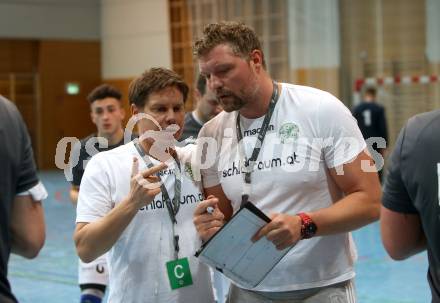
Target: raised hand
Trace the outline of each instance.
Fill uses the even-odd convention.
[[[168,166],[164,162],[157,165],[147,169],[139,173],[139,164],[137,158],[133,158],[132,170],[131,177],[130,188],[130,192],[128,197],[129,203],[134,203],[137,208],[141,208],[151,203],[154,197],[161,192],[160,186],[161,184],[159,176],[154,175]]]

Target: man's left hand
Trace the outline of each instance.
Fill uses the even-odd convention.
[[[301,236],[301,220],[299,216],[295,215],[294,216],[280,213],[276,213],[271,215],[271,222],[267,224],[258,231],[251,239],[255,242],[264,236],[275,245],[278,250],[282,250],[290,246],[294,245],[300,240]]]

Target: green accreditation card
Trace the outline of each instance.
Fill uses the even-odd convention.
[[[193,284],[192,278],[189,265],[188,258],[184,258],[175,260],[167,262],[166,265],[171,288],[172,290],[188,286]]]

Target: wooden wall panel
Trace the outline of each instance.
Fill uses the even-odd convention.
[[[38,47],[38,42],[35,40],[20,40],[4,39],[0,39],[0,73],[29,73],[36,72],[37,67]]]
[[[171,33],[172,62],[173,70],[181,76],[190,88],[190,91],[185,105],[185,109],[190,112],[194,107],[193,97],[196,80],[194,70],[194,60],[192,52],[192,34],[190,26],[191,26],[190,22],[191,18],[188,8],[186,0],[169,0],[170,29]]]
[[[37,66],[38,52],[38,42],[34,40],[24,40],[0,39],[0,94],[1,94],[16,104],[17,107],[23,117],[29,132],[34,152],[35,159],[38,159],[39,153],[39,137],[38,126],[39,120],[37,108],[38,86]]]
[[[83,137],[94,131],[95,127],[90,120],[89,105],[86,99],[87,94],[97,85],[101,82],[100,77],[101,68],[100,63],[100,43],[93,41],[41,41],[39,50],[38,67],[40,77],[41,99],[41,115],[42,121],[41,130],[42,134],[41,155],[40,164],[43,169],[56,168],[54,159],[57,144],[61,138],[66,136]],[[80,91],[78,95],[68,95],[65,91],[66,82],[77,82],[80,86]]]
[[[290,78],[294,80],[291,81],[296,84],[301,85],[311,86],[331,93],[336,97],[340,98],[339,93],[339,75],[340,71],[339,68],[305,68],[299,69],[291,70],[291,74]]]
[[[350,0],[340,0],[341,36],[341,77],[341,95],[347,100],[352,99],[354,82],[357,78],[376,77],[422,75],[429,73],[429,66],[426,57],[426,1],[400,0],[374,1]],[[402,126],[410,116],[420,112],[432,109],[431,94],[436,95],[435,90],[431,93],[429,88],[418,85],[398,85],[388,86],[379,86],[378,101],[386,107],[391,148]]]

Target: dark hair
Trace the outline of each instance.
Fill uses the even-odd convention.
[[[206,77],[201,74],[199,74],[196,85],[197,89],[203,97],[204,94],[205,96],[206,90]]]
[[[165,89],[169,87],[175,87],[182,93],[184,102],[186,101],[189,89],[187,85],[179,75],[173,71],[165,68],[151,68],[143,73],[141,76],[135,79],[130,83],[128,96],[130,104],[134,104],[138,107],[144,107],[146,102],[151,94]]]
[[[376,89],[373,87],[368,87],[367,89],[366,87],[365,94],[366,94],[370,95],[374,97],[376,97]]]
[[[87,97],[88,102],[91,104],[97,100],[99,100],[107,98],[114,98],[118,100],[119,101],[121,101],[122,97],[122,95],[120,91],[114,87],[110,85],[106,84],[102,84],[92,90]]]
[[[241,22],[229,21],[221,21],[223,22],[208,24],[203,31],[203,36],[196,40],[194,44],[193,51],[194,55],[198,58],[205,55],[215,47],[221,44],[229,44],[234,54],[245,58],[249,58],[250,54],[253,50],[259,50],[263,54],[263,51],[258,37],[256,33],[253,29]],[[263,57],[263,67],[267,66],[265,65],[264,54]]]

